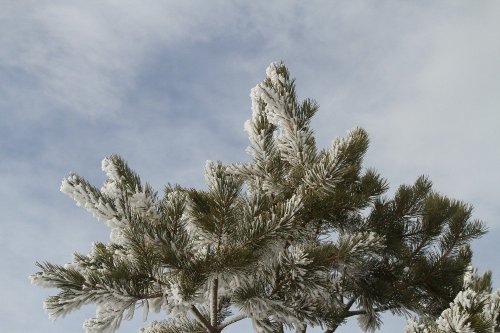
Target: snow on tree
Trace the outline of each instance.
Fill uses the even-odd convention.
[[[500,332],[500,290],[493,292],[491,285],[491,272],[486,273],[480,277],[471,269],[465,274],[463,290],[458,293],[449,308],[445,309],[437,319],[426,317],[418,322],[415,318],[409,319],[405,332],[408,333],[451,333],[455,332],[472,333],[491,333]]]
[[[220,332],[233,323],[247,318],[252,321],[255,332],[282,332],[285,327],[304,333],[308,327],[320,326],[327,332],[333,332],[350,317],[357,316],[362,330],[373,331],[381,325],[380,313],[387,311],[400,315],[412,313],[424,318],[435,318],[441,314],[462,290],[462,282],[471,262],[470,242],[486,232],[483,223],[472,218],[472,207],[460,201],[450,199],[432,190],[431,182],[425,177],[419,177],[413,185],[401,185],[392,197],[387,196],[388,182],[373,169],[362,168],[362,161],[369,144],[368,134],[362,128],[354,128],[343,138],[336,138],[328,149],[317,149],[310,123],[319,106],[312,100],[299,101],[296,96],[294,82],[284,64],[274,63],[268,67],[265,80],[252,89],[252,117],[244,124],[250,140],[248,151],[252,162],[229,165],[208,161],[205,167],[207,189],[201,190],[168,185],[161,195],[142,182],[121,157],[113,155],[103,160],[102,167],[108,178],[100,190],[75,173],[63,180],[61,190],[111,228],[110,243],[93,243],[90,254],[75,254],[73,262],[63,266],[45,262],[36,264],[41,270],[30,277],[34,285],[60,289],[60,293],[45,300],[44,306],[51,318],[58,318],[87,304],[97,304],[96,316],[84,323],[85,332],[113,332],[118,329],[122,320],[133,318],[136,309],[143,307],[144,318],[150,311],[166,313],[165,321],[151,322],[142,333]]]

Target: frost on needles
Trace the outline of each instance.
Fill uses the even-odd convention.
[[[244,125],[251,143],[247,150],[252,161],[228,165],[208,161],[205,167],[206,189],[185,188],[179,185],[168,185],[160,195],[141,179],[120,156],[113,155],[103,160],[102,167],[108,178],[100,190],[75,173],[63,180],[61,190],[111,229],[110,243],[93,243],[89,254],[75,253],[73,262],[65,265],[37,263],[40,271],[31,276],[32,284],[59,289],[59,293],[46,299],[44,307],[53,320],[88,304],[96,304],[96,316],[83,324],[87,333],[115,332],[123,319],[131,319],[140,307],[145,321],[149,311],[165,313],[165,320],[151,322],[142,329],[142,333],[220,332],[239,320],[251,320],[255,332],[283,332],[285,328],[305,333],[308,327],[322,327],[325,332],[333,332],[350,317],[356,316],[363,331],[372,331],[381,326],[381,312],[413,316],[408,332],[420,332],[428,322],[444,332],[454,331],[443,322],[455,315],[455,309],[464,297],[463,280],[471,263],[470,242],[486,232],[483,223],[472,218],[472,207],[460,201],[450,199],[432,190],[431,182],[425,177],[419,177],[414,184],[400,186],[392,197],[387,196],[388,184],[375,170],[362,167],[362,160],[370,142],[364,129],[354,128],[343,138],[336,138],[328,149],[317,149],[310,123],[319,106],[312,100],[298,101],[294,82],[284,64],[274,63],[268,67],[265,80],[251,90],[252,116]],[[489,317],[490,332],[498,328],[498,317]],[[469,319],[483,317],[470,315],[461,322],[466,328]]]

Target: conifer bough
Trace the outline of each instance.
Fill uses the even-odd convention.
[[[46,299],[44,306],[50,317],[56,319],[87,304],[97,304],[96,316],[83,324],[87,333],[109,333],[118,329],[122,319],[131,319],[141,306],[145,320],[149,311],[165,313],[165,321],[151,321],[142,333],[220,332],[239,320],[251,320],[255,332],[282,332],[285,328],[305,333],[308,327],[322,327],[325,332],[333,332],[349,318],[356,315],[363,330],[374,330],[381,325],[381,313],[387,311],[400,315],[413,314],[423,318],[437,318],[462,289],[464,276],[471,262],[470,242],[485,233],[485,225],[471,217],[472,206],[450,199],[432,190],[431,182],[425,177],[419,177],[414,184],[400,186],[393,197],[387,197],[388,183],[374,170],[361,167],[369,142],[367,133],[359,127],[349,131],[346,137],[335,139],[329,148],[318,150],[310,123],[319,106],[310,98],[300,102],[296,97],[294,81],[283,63],[273,63],[267,68],[265,80],[251,90],[252,116],[244,125],[250,140],[248,151],[252,162],[228,165],[208,161],[204,169],[208,189],[201,190],[168,185],[161,196],[142,181],[120,156],[113,155],[103,160],[102,167],[108,178],[100,190],[75,173],[63,180],[61,190],[111,228],[110,243],[94,243],[89,254],[75,254],[73,262],[63,266],[45,262],[36,264],[41,270],[30,277],[35,285],[60,289],[59,293]]]

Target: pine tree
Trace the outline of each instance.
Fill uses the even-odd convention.
[[[248,151],[252,161],[230,165],[208,161],[205,167],[206,189],[185,188],[179,185],[168,185],[161,196],[142,181],[120,156],[113,155],[103,160],[102,167],[108,178],[100,190],[75,173],[63,180],[61,190],[111,228],[110,243],[94,243],[89,255],[75,253],[73,262],[63,266],[50,263],[36,263],[41,270],[30,277],[35,285],[60,289],[60,293],[47,299],[43,305],[51,318],[58,318],[87,304],[97,304],[96,316],[83,324],[87,333],[115,331],[123,318],[130,319],[136,309],[142,307],[145,315],[150,311],[165,311],[166,320],[150,323],[142,333],[219,332],[241,319],[251,319],[255,332],[283,332],[285,327],[304,333],[308,327],[321,326],[326,332],[333,332],[350,317],[357,316],[362,330],[373,331],[381,325],[380,313],[387,311],[400,315],[412,313],[424,317],[438,317],[462,289],[462,281],[471,262],[470,241],[485,233],[485,224],[472,218],[472,207],[460,201],[450,199],[434,191],[428,178],[421,176],[411,185],[401,185],[392,197],[387,195],[388,183],[374,169],[362,168],[362,161],[369,144],[368,134],[361,127],[348,131],[346,138],[336,138],[329,148],[318,150],[310,123],[319,106],[312,100],[297,101],[294,82],[284,64],[272,63],[267,70],[267,78],[251,90],[252,116],[244,125],[251,141]]]

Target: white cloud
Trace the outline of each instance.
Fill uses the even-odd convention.
[[[39,94],[44,95],[39,99],[47,99],[52,108],[75,111],[94,116],[116,112],[123,106],[122,101],[129,90],[134,88],[135,78],[141,65],[148,61],[147,57],[162,49],[171,48],[175,50],[176,43],[185,42],[200,42],[209,39],[217,28],[217,24],[208,26],[212,21],[210,17],[221,15],[220,6],[216,8],[199,3],[152,1],[143,2],[129,1],[81,1],[77,2],[57,1],[40,1],[35,4],[28,2],[14,2],[7,5],[0,42],[4,46],[0,52],[0,59],[4,67],[25,78]],[[26,90],[24,84],[18,87],[17,95],[33,96],[35,92]]]
[[[377,152],[393,165],[388,168],[393,175],[407,169],[410,173],[425,172],[435,179],[439,189],[453,196],[470,201],[480,201],[489,210],[499,189],[492,184],[500,184],[500,176],[494,171],[500,164],[500,155],[495,153],[500,137],[500,133],[495,129],[500,121],[499,107],[500,67],[497,57],[500,52],[500,23],[497,19],[500,7],[498,2],[487,8],[467,8],[468,12],[461,10],[444,17],[441,11],[426,17],[417,33],[409,36],[412,45],[419,45],[426,50],[416,66],[408,65],[406,69],[385,67],[387,75],[398,78],[397,72],[403,70],[406,75],[395,82],[394,95],[386,94],[383,102],[374,106],[376,110],[372,115],[368,112],[363,115],[365,124],[372,128]],[[494,211],[488,211],[487,216],[491,225],[499,225],[493,215]],[[407,50],[396,57],[403,58],[412,50]]]

